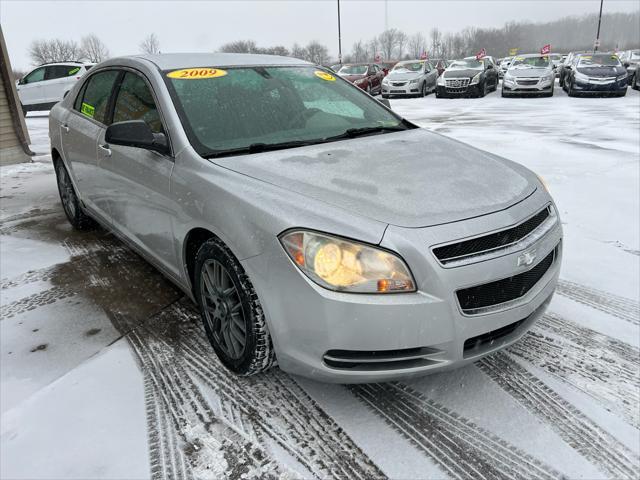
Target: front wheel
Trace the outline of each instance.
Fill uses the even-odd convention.
[[[569,82],[567,85],[567,93],[569,97],[574,97],[575,95],[575,93],[573,87],[573,81],[569,81]]]
[[[69,221],[74,228],[80,230],[86,230],[95,226],[95,222],[83,211],[68,172],[62,161],[58,159],[55,169],[59,194],[64,211]]]
[[[238,375],[247,376],[257,374],[270,368],[276,360],[271,339],[262,307],[252,284],[240,263],[222,241],[214,238],[205,242],[198,251],[195,263],[195,273],[194,292],[201,314],[208,339],[221,362],[230,370]]]

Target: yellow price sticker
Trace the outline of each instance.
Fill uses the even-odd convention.
[[[314,73],[317,77],[323,80],[328,81],[334,81],[337,79],[333,75],[327,72],[317,70]]]
[[[95,107],[89,104],[83,102],[81,105],[81,113],[91,118],[93,118],[95,113]]]
[[[194,68],[175,70],[168,73],[167,77],[171,78],[180,79],[190,80],[201,79],[216,78],[221,77],[227,75],[227,71],[220,69],[206,67],[204,68]]]

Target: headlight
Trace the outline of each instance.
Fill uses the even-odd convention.
[[[575,72],[575,80],[584,83],[588,83],[589,81],[589,77],[586,75],[579,72]]]
[[[514,81],[514,77],[508,73],[505,73],[503,79],[503,80],[508,82],[512,82]]]
[[[444,79],[444,74],[440,76],[439,76],[437,80],[437,85],[441,86],[445,86],[446,84],[445,77]]]
[[[550,75],[543,76],[541,79],[543,81],[551,81],[553,77],[554,76],[550,74]]]
[[[478,73],[472,78],[470,83],[471,85],[479,83],[481,75],[481,73]]]
[[[330,290],[343,292],[376,293],[416,292],[415,283],[407,266],[399,256],[381,249],[330,235],[306,231],[290,231],[280,237],[281,244],[296,266],[315,283]]]
[[[617,80],[620,81],[624,80],[628,78],[628,74],[626,73],[625,73],[622,75],[617,77]]]
[[[417,84],[419,81],[419,79],[413,79],[415,80],[410,80],[410,82],[408,83],[413,84]]]
[[[388,79],[386,77],[382,80],[382,84],[384,85],[388,85],[389,83]]]

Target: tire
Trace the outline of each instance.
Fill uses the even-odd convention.
[[[479,84],[478,89],[478,98],[481,98],[485,96],[487,92],[486,87],[486,82],[485,80],[482,84],[482,85],[481,89]]]
[[[619,97],[623,97],[626,96],[627,90],[626,88],[623,92],[618,94]]]
[[[501,97],[506,98],[507,96],[504,91],[504,86],[502,90],[501,88]]]
[[[88,230],[94,228],[96,225],[93,219],[86,214],[83,210],[74,188],[67,170],[63,162],[59,160],[55,162],[55,167],[58,189],[62,205],[66,216],[72,226],[78,230]]]
[[[28,112],[27,108],[24,105],[20,104],[23,114],[23,115],[25,118]]]
[[[574,97],[576,96],[574,91],[573,90],[572,85],[572,81],[568,83],[567,88],[566,90],[569,97]]]
[[[208,339],[218,357],[226,368],[240,376],[250,376],[267,370],[273,366],[275,359],[273,346],[262,307],[252,284],[240,263],[221,240],[214,238],[205,242],[198,251],[195,262],[194,292]]]
[[[636,90],[640,90],[640,85],[638,84],[638,80],[637,73],[635,77],[634,75],[634,83],[632,85],[632,89]]]
[[[421,97],[425,97],[428,95],[426,81],[422,84],[420,95]]]
[[[564,89],[564,83],[562,74],[560,74],[559,77],[559,86]]]

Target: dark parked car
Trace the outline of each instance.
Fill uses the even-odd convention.
[[[497,90],[498,81],[498,75],[497,70],[492,58],[487,57],[479,59],[475,57],[468,57],[464,59],[452,61],[443,74],[438,78],[436,92],[436,98],[443,98],[468,97],[472,96],[481,97],[489,92]]]
[[[598,53],[596,54],[582,54],[575,57],[571,65],[567,66],[564,81],[564,88],[570,97],[580,94],[606,94],[618,96],[626,95],[628,84],[628,73],[616,55],[609,53]]]
[[[385,76],[382,67],[376,64],[349,64],[345,65],[338,71],[338,75],[357,86],[371,95],[379,94],[382,90],[382,80]]]

